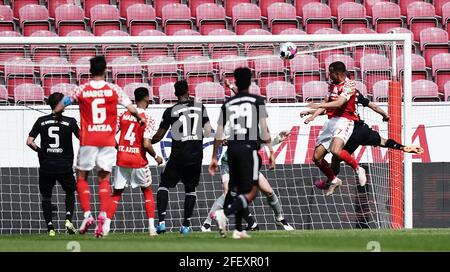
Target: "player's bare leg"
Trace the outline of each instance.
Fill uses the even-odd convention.
[[[90,204],[90,191],[89,186],[87,181],[88,175],[88,171],[77,170],[77,194],[79,199],[80,205],[84,213],[84,218],[80,227],[79,232],[81,234],[85,234],[89,228],[93,225],[94,219],[91,213]]]
[[[343,161],[348,165],[352,167],[358,176],[358,179],[360,186],[364,186],[367,182],[366,172],[364,168],[360,167],[358,163],[350,154],[349,152],[343,149],[344,145],[345,145],[344,140],[338,137],[334,137],[331,144],[331,153],[338,158]],[[330,192],[330,187],[329,190]]]
[[[287,222],[283,216],[283,212],[282,209],[281,204],[277,196],[274,192],[273,189],[268,181],[264,175],[260,173],[259,176],[258,183],[260,191],[266,196],[267,201],[269,205],[272,209],[274,213],[275,217],[275,220],[276,224],[284,229],[290,231],[295,229],[288,223]]]
[[[98,191],[100,206],[100,212],[97,218],[97,226],[95,232],[95,236],[98,238],[103,236],[103,226],[107,217],[107,213],[110,202],[111,189],[110,186],[110,179],[111,173],[107,171],[101,170],[98,173],[99,183],[99,187]]]

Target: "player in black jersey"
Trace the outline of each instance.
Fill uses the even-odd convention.
[[[251,71],[247,68],[239,68],[234,71],[234,76],[238,91],[236,95],[226,100],[221,109],[214,145],[213,153],[211,163],[209,167],[209,172],[213,175],[217,172],[218,166],[218,149],[223,140],[224,128],[229,129],[228,147],[227,152],[229,163],[229,173],[230,177],[229,188],[225,201],[223,210],[217,210],[213,216],[217,222],[221,235],[225,236],[227,216],[234,214],[236,223],[233,238],[239,239],[249,237],[246,232],[242,228],[242,218],[248,214],[248,204],[252,202],[255,198],[258,190],[258,184],[259,172],[261,165],[261,159],[258,153],[261,143],[266,144],[270,144],[271,142],[269,130],[267,124],[267,119],[268,115],[265,106],[264,99],[260,96],[251,94],[248,92],[251,82]],[[270,157],[271,163],[274,168],[274,156],[272,151]]]
[[[360,118],[360,120],[354,122],[354,129],[344,148],[349,154],[353,154],[359,146],[378,146],[386,148],[395,149],[408,153],[412,153],[419,154],[423,153],[423,148],[419,146],[405,146],[392,139],[386,139],[381,137],[379,133],[371,128]],[[356,103],[361,105],[364,107],[368,107],[375,112],[381,115],[384,122],[388,122],[390,118],[386,112],[376,104],[372,102],[358,91],[357,92]],[[336,176],[340,171],[340,160],[333,155],[331,166]],[[320,180],[315,182],[315,186],[320,189],[327,189],[329,185],[325,180]],[[309,111],[305,111],[300,114],[302,117],[315,113],[314,109]],[[305,120],[305,124],[306,124],[314,120],[314,117],[310,117]]]
[[[65,202],[66,208],[66,215],[65,226],[69,234],[75,234],[76,229],[72,223],[72,217],[74,210],[76,184],[73,171],[73,165],[74,155],[72,141],[72,134],[79,138],[79,128],[75,119],[70,117],[66,117],[61,113],[46,115],[38,118],[29,134],[27,141],[27,145],[38,154],[40,166],[39,171],[39,188],[42,199],[42,208],[49,236],[56,236],[52,220],[52,205],[51,201],[53,188],[58,180],[66,194]],[[48,103],[53,111],[56,106],[65,96],[61,93],[54,93],[49,96]],[[35,143],[35,139],[40,134],[40,147]]]
[[[175,83],[175,94],[178,98],[178,102],[171,107],[165,110],[158,130],[152,139],[152,144],[159,142],[170,128],[172,138],[171,155],[161,175],[161,181],[157,193],[157,201],[158,219],[157,234],[166,232],[165,221],[169,189],[175,187],[180,180],[184,184],[185,190],[184,215],[184,221],[179,233],[187,234],[192,230],[190,221],[196,201],[196,188],[199,183],[201,171],[203,155],[203,138],[209,136],[211,132],[211,128],[208,116],[204,106],[190,99],[188,91],[188,85],[186,81],[182,80]]]

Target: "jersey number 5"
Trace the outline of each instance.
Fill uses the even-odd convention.
[[[55,143],[53,144],[49,144],[50,148],[58,148],[60,144],[59,135],[56,133],[54,132],[59,132],[59,127],[49,127],[48,130],[48,136],[53,139],[54,139]]]
[[[97,98],[92,101],[92,113],[93,123],[96,124],[103,124],[106,119],[106,108],[100,106],[105,104],[105,99],[103,98]]]

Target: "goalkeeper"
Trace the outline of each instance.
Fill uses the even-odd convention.
[[[386,139],[380,136],[378,132],[373,130],[359,117],[360,121],[355,121],[353,133],[344,147],[344,148],[349,154],[353,154],[359,146],[378,146],[386,148],[401,150],[406,153],[411,153],[420,154],[424,151],[422,147],[418,146],[405,146],[392,139]],[[377,105],[365,97],[358,91],[357,92],[356,103],[368,108],[381,115],[384,122],[388,122],[390,118],[386,112]],[[331,167],[336,176],[340,171],[340,160],[333,155]],[[314,120],[314,115],[316,110],[302,111],[299,116],[303,117],[313,114],[313,116],[308,117],[304,122],[306,124]],[[329,187],[329,181],[320,180],[313,183],[317,188],[325,190]],[[325,112],[321,113],[325,115]]]

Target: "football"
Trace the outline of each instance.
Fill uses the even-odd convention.
[[[288,43],[283,43],[280,47],[280,57],[284,59],[293,59],[295,56],[297,52],[297,48],[296,45],[290,42],[286,42]]]

